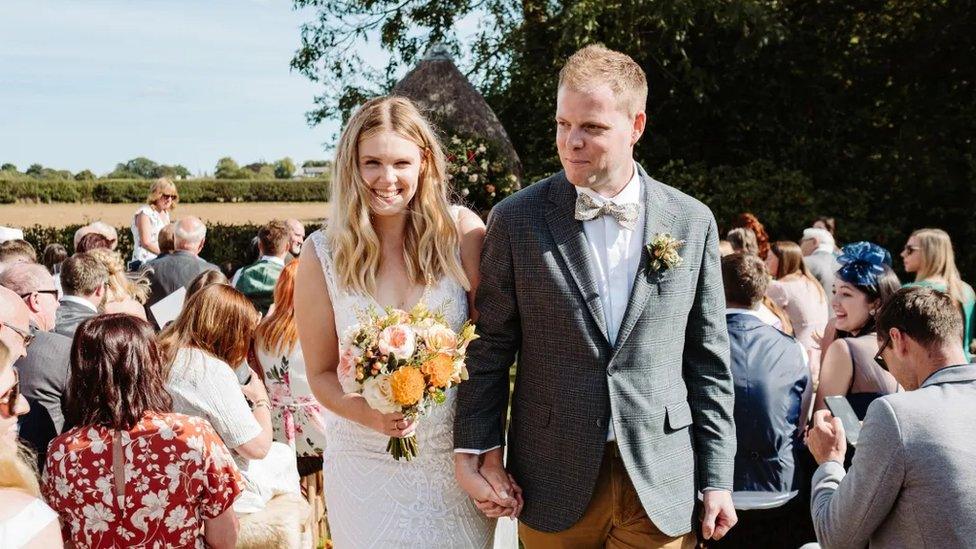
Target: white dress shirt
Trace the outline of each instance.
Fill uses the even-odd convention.
[[[617,205],[638,204],[637,221],[634,230],[625,229],[612,215],[603,215],[582,223],[588,245],[592,270],[596,275],[596,282],[611,345],[615,344],[623,318],[627,308],[641,258],[645,220],[645,206],[642,202],[641,180],[635,163],[632,177],[623,189],[612,198],[606,198],[587,188],[576,187],[577,194],[588,194],[599,206],[609,202]],[[615,440],[612,413],[608,429],[608,441]]]

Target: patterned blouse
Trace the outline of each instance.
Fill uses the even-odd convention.
[[[323,409],[312,394],[307,378],[303,353],[300,344],[296,342],[294,348],[289,353],[269,350],[260,341],[255,348],[258,360],[265,372],[265,381],[271,404],[274,440],[288,445],[293,448],[300,457],[322,456],[325,445],[325,428],[323,416]]]
[[[50,505],[60,515],[64,540],[69,539],[79,548],[138,547],[204,547],[203,521],[216,517],[232,506],[240,491],[240,475],[227,449],[206,420],[180,414],[148,412],[132,430],[121,433],[125,482],[124,495],[115,496],[115,480],[113,472],[112,430],[102,426],[92,425],[75,428],[54,439],[49,448],[41,491]]]

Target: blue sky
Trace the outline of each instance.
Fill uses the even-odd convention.
[[[300,39],[299,26],[314,14],[292,11],[290,0],[0,0],[0,162],[13,162],[22,172],[32,163],[75,171],[88,168],[100,175],[112,170],[115,164],[141,155],[165,164],[183,164],[193,172],[212,172],[218,157],[230,155],[241,164],[290,156],[297,161],[331,156],[326,150],[336,129],[333,123],[310,128],[303,118],[318,90],[315,85],[288,67]]]

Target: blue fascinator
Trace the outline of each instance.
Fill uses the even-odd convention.
[[[849,244],[843,247],[841,256],[836,260],[842,265],[837,273],[843,280],[854,285],[870,287],[876,285],[878,277],[885,273],[885,265],[891,266],[892,259],[890,254],[885,248],[870,242],[863,241]]]

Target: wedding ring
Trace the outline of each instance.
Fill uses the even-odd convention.
[[[399,430],[405,429],[407,427],[407,423],[406,421],[401,419],[402,420],[398,420],[395,424],[395,427]],[[400,426],[401,423],[403,423],[403,427]]]

